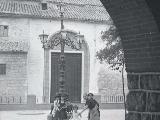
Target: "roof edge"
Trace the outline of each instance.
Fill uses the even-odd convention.
[[[28,18],[43,19],[49,19],[56,20],[60,20],[60,17],[48,17],[42,16],[44,17],[40,16],[26,15],[20,15],[12,13],[0,13],[0,17],[11,17],[24,18]],[[88,19],[83,19],[69,18],[64,18],[64,20],[78,21],[81,22],[93,23],[97,23],[102,24],[100,23],[107,24],[108,22],[108,20],[96,20],[90,19],[86,20]]]

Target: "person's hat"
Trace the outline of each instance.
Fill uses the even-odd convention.
[[[93,93],[89,93],[88,96],[92,96],[93,97],[94,96]]]

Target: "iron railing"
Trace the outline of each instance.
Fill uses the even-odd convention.
[[[109,96],[105,96],[107,95],[103,96],[102,94],[101,99],[101,103],[123,103],[124,102],[124,98],[123,95]]]

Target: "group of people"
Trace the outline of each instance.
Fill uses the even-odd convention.
[[[78,112],[78,105],[73,105],[67,100],[65,100],[63,96],[59,97],[61,96],[56,96],[54,102],[51,106],[50,116],[51,114],[52,116],[52,120],[81,120],[82,113],[86,110],[89,109],[88,118],[88,120],[100,120],[100,116],[99,103],[94,99],[94,95],[91,93],[87,94],[84,94],[83,98],[84,98],[86,102],[84,107],[82,111]]]

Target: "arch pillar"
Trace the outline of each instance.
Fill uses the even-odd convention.
[[[146,2],[146,0],[133,0],[135,1],[127,0],[101,0],[107,11],[110,15],[119,31],[120,36],[122,40],[122,44],[123,46],[127,75],[129,92],[127,96],[127,109],[128,113],[126,117],[127,120],[159,120],[160,116],[159,111],[160,113],[160,34],[159,29],[157,23],[157,19],[159,19],[158,14],[155,15],[151,12],[155,12],[155,10],[151,11],[151,9]],[[160,4],[156,0],[154,4]],[[153,7],[155,6],[150,6]]]
[[[128,73],[127,77],[128,83],[129,92],[127,96],[127,100],[126,102],[127,106],[127,110],[129,111],[127,116],[127,120],[158,120],[160,117],[159,110],[160,112],[160,73],[153,73],[149,72],[147,73]]]

